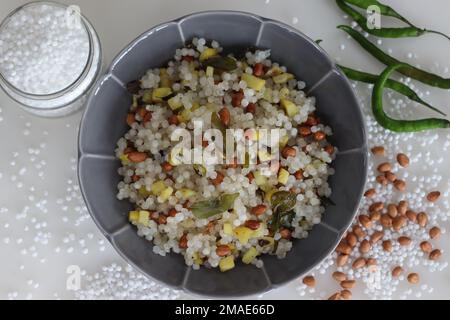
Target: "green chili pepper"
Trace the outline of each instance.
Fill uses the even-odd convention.
[[[390,16],[398,19],[404,22],[412,27],[416,27],[392,8],[389,6],[384,5],[379,2],[380,1],[374,0],[346,0],[346,2],[361,8],[365,10],[367,10],[368,7],[373,6],[377,6],[379,9],[381,14],[385,16]]]
[[[417,120],[397,120],[389,117],[383,110],[383,91],[390,76],[393,72],[402,68],[409,68],[409,66],[405,64],[396,64],[387,67],[381,74],[374,87],[372,95],[372,110],[375,118],[380,125],[389,130],[396,132],[415,132],[441,128],[450,128],[450,121],[443,119],[432,118]]]
[[[350,27],[345,25],[341,25],[336,27],[344,31],[348,34],[361,46],[373,56],[378,60],[387,66],[391,66],[401,64],[402,66],[397,69],[400,73],[404,75],[420,81],[428,85],[444,89],[450,89],[450,79],[444,78],[437,75],[420,69],[406,63],[400,61],[392,57],[385,53],[358,32]]]
[[[409,35],[411,34],[418,33],[417,37],[425,33],[432,33],[440,35],[450,40],[450,37],[443,33],[438,31],[422,29],[417,27],[397,12],[392,8],[388,6],[382,4],[376,0],[344,0],[345,2],[366,10],[371,6],[375,6],[379,8],[381,15],[394,17],[408,24],[412,28],[389,28],[377,29],[380,30],[385,30],[379,32],[374,29],[372,30],[367,28],[367,23],[366,19],[357,12],[347,6],[350,10],[349,11],[345,10],[338,4],[341,8],[345,12],[351,16],[366,32],[382,37],[391,37],[396,38],[400,37],[417,36],[415,35]],[[363,21],[357,16],[360,16],[365,20]],[[356,12],[355,16],[350,11]]]
[[[413,90],[406,85],[400,82],[390,79],[388,79],[385,86],[409,98],[409,99],[421,104],[438,113],[444,116],[448,116],[445,113],[434,107],[429,104],[421,99]],[[344,66],[338,65],[338,66],[342,71],[349,79],[362,82],[371,84],[375,84],[378,79],[377,75],[367,73],[355,70]]]
[[[410,27],[396,28],[372,28],[372,29],[368,27],[367,19],[360,13],[349,6],[342,0],[335,0],[340,9],[347,14],[366,32],[379,37],[391,38],[412,37],[417,37],[426,34],[427,30],[409,26]]]

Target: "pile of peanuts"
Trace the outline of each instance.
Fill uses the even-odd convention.
[[[371,202],[367,213],[359,215],[353,226],[345,235],[334,251],[337,253],[336,266],[341,267],[348,265],[354,270],[366,268],[370,271],[377,269],[377,259],[368,255],[373,245],[381,244],[383,250],[388,253],[392,252],[394,240],[404,247],[412,246],[412,239],[405,235],[401,235],[396,238],[387,238],[383,230],[390,229],[397,232],[401,232],[402,228],[410,224],[416,224],[421,228],[429,228],[428,233],[431,240],[437,240],[441,234],[439,226],[428,226],[428,213],[415,211],[409,207],[407,201],[403,200],[396,203]],[[393,166],[390,162],[382,162],[377,168],[376,182],[383,186],[387,186],[390,182],[397,191],[403,193],[406,189],[406,182],[397,178],[392,170]],[[336,270],[331,277],[339,283],[341,290],[331,295],[328,300],[349,300],[353,296],[351,291],[356,285],[356,281],[344,273]],[[437,261],[441,256],[441,250],[434,247],[430,241],[424,240],[419,244],[421,250],[429,260]],[[401,168],[407,168],[409,164],[409,158],[406,154],[400,153],[396,157],[397,161]],[[419,273],[408,271],[406,278],[409,283],[414,285],[420,282]],[[370,149],[375,158],[385,156],[385,149],[381,146],[377,146]],[[406,272],[403,266],[399,265],[392,268],[392,277],[397,278]],[[310,288],[315,287],[316,283],[314,276],[307,276],[302,279],[303,284]],[[428,202],[436,202],[440,196],[440,191],[430,191],[426,197]],[[377,191],[372,188],[365,191],[364,195],[368,201],[375,197]],[[356,247],[360,255],[355,257],[351,254]]]

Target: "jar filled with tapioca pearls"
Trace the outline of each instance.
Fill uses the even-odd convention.
[[[101,71],[101,62],[102,58],[100,41],[96,32],[91,24],[81,13],[78,6],[68,6],[52,2],[32,2],[21,7],[12,12],[5,18],[0,26],[0,85],[7,94],[26,110],[39,116],[56,117],[67,115],[81,108],[85,101],[87,94],[97,79]]]

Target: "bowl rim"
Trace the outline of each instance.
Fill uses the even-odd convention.
[[[313,40],[297,29],[285,23],[272,19],[263,17],[253,13],[243,11],[227,10],[208,10],[187,14],[178,18],[158,24],[142,33],[129,43],[114,57],[109,66],[106,73],[99,78],[93,87],[86,103],[86,107],[81,118],[78,135],[78,152],[77,175],[81,193],[89,213],[94,222],[101,232],[111,244],[116,252],[130,265],[136,270],[152,281],[175,290],[183,292],[195,297],[206,298],[230,298],[249,297],[253,295],[262,295],[282,287],[296,279],[300,278],[311,271],[333,252],[345,233],[353,223],[363,198],[364,187],[367,183],[368,171],[368,154],[367,125],[364,119],[362,109],[358,107],[357,116],[359,119],[363,141],[362,145],[356,149],[348,150],[344,152],[355,150],[362,154],[364,174],[361,181],[363,185],[361,189],[358,193],[358,200],[352,213],[344,227],[340,230],[334,230],[337,234],[335,242],[318,257],[317,263],[311,266],[306,270],[295,275],[279,283],[273,284],[270,280],[268,286],[260,290],[249,293],[236,293],[231,295],[218,293],[210,294],[202,293],[190,290],[184,286],[186,276],[193,270],[188,265],[182,284],[177,285],[169,284],[152,276],[145,271],[127,256],[116,244],[111,234],[104,229],[98,220],[92,209],[85,193],[84,186],[80,173],[80,166],[81,160],[87,153],[81,152],[83,125],[89,109],[98,90],[105,81],[111,78],[124,87],[124,83],[114,75],[114,68],[127,53],[137,44],[151,34],[170,25],[177,24],[181,37],[182,42],[185,43],[186,39],[180,25],[183,21],[192,18],[218,14],[239,15],[255,19],[260,22],[260,32],[265,23],[272,23],[280,27],[301,37],[309,43],[320,52],[322,58],[330,64],[330,70],[307,91],[313,91],[323,80],[327,79],[330,74],[335,73],[348,89],[351,93],[350,97],[353,101],[355,105],[360,106],[354,90],[349,80],[338,67],[325,50]]]

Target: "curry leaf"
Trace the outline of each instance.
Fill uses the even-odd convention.
[[[203,66],[207,67],[208,66],[214,67],[214,68],[226,71],[232,71],[236,69],[237,69],[237,65],[236,61],[232,58],[228,57],[217,56],[215,57],[209,58],[209,59],[203,62]]]
[[[200,219],[206,219],[217,214],[219,214],[229,210],[233,208],[235,200],[236,200],[240,194],[237,193],[233,194],[226,194],[220,197],[198,202],[192,205],[191,209],[194,216]]]

